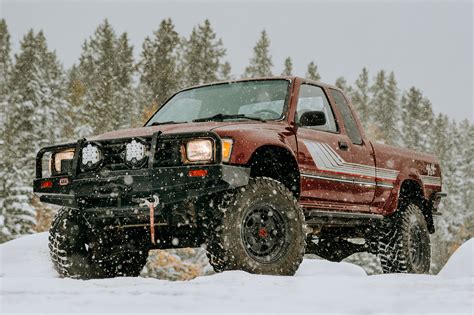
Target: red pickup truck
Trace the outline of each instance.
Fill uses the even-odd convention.
[[[305,253],[313,253],[333,261],[339,261],[356,252],[368,251],[379,255],[384,272],[427,273],[430,266],[430,233],[434,233],[433,217],[443,195],[439,162],[434,156],[373,142],[366,137],[355,112],[341,90],[335,87],[297,77],[281,77],[221,82],[185,89],[172,96],[149,120],[144,127],[109,132],[98,136],[41,149],[37,156],[34,189],[42,201],[63,206],[53,222],[50,232],[50,251],[55,267],[61,276],[83,278],[138,275],[146,261],[148,249],[205,246],[211,264],[216,271],[239,269],[254,273],[290,275],[295,273]]]

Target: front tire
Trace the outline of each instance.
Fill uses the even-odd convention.
[[[427,274],[430,268],[431,254],[430,239],[426,221],[419,205],[415,202],[411,202],[403,209],[399,209],[395,214],[390,217],[385,219],[380,230],[378,249],[378,253],[384,273],[404,273]]]
[[[108,278],[120,276],[138,276],[145,265],[148,254],[147,250],[139,251],[141,250],[129,251],[125,250],[112,253],[110,247],[104,246],[106,244],[100,235],[93,234],[88,227],[85,219],[77,210],[68,208],[61,208],[53,221],[50,231],[49,242],[50,256],[53,263],[54,267],[61,277],[81,279],[104,278]]]
[[[248,185],[225,194],[218,203],[217,209],[211,214],[212,220],[208,233],[208,250],[211,264],[217,272],[225,270],[243,270],[251,273],[277,275],[294,275],[303,258],[306,238],[303,213],[292,193],[280,182],[267,178],[250,179]]]
[[[49,242],[50,256],[54,267],[61,277],[84,279],[94,278],[97,277],[98,270],[97,266],[93,263],[90,243],[87,237],[87,228],[85,219],[74,209],[66,208],[61,208],[58,212],[53,221],[49,233]]]

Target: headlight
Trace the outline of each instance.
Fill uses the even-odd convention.
[[[222,161],[225,162],[229,162],[230,160],[233,144],[233,140],[229,138],[225,138],[223,139],[222,140]]]
[[[197,139],[195,140],[191,140],[186,143],[186,156],[188,161],[193,162],[208,162],[212,161],[213,157],[213,141],[209,139]]]
[[[57,173],[61,173],[62,171],[61,167],[62,161],[69,161],[73,160],[74,156],[74,149],[68,149],[63,151],[55,152],[52,156],[52,161],[50,162],[50,166],[54,164],[54,172]],[[52,174],[52,170],[50,168],[50,174]]]
[[[126,145],[125,155],[124,160],[125,158],[125,163],[133,167],[139,167],[143,165],[146,160],[147,156],[147,146],[142,143],[134,139]]]
[[[101,162],[102,158],[102,153],[99,147],[96,145],[89,143],[82,149],[82,165],[90,169],[90,168],[94,168],[96,166]]]

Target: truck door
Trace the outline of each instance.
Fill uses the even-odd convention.
[[[354,203],[362,205],[370,205],[374,199],[376,184],[376,172],[373,149],[370,143],[364,140],[360,132],[352,111],[345,97],[340,91],[333,89],[329,89],[331,95],[344,124],[344,128],[350,140],[348,144],[351,155],[349,163],[347,163],[348,171],[352,172],[352,177],[354,184],[352,190]]]
[[[334,114],[324,90],[319,86],[308,84],[301,84],[295,115],[295,122],[298,127],[300,118],[306,111],[324,111],[326,118],[326,124],[321,126],[299,126],[297,130],[298,156],[301,178],[301,192],[300,201],[303,207],[315,207],[325,209],[343,209],[354,202],[352,177],[339,173],[339,168],[343,162],[352,160],[348,145],[349,138],[341,133],[336,122]]]

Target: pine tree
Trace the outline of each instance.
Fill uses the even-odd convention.
[[[185,43],[183,56],[184,62],[184,70],[185,84],[189,86],[217,81],[219,77],[219,71],[222,65],[222,59],[226,53],[221,39],[217,39],[217,35],[213,30],[209,21],[206,19],[203,24],[193,28],[191,35],[188,41]]]
[[[421,152],[430,152],[432,148],[430,144],[430,138],[434,117],[430,101],[422,96],[422,92],[413,86],[402,98],[401,103],[403,128],[402,129],[403,142],[406,147]]]
[[[111,128],[124,128],[129,127],[139,114],[140,110],[137,104],[133,103],[135,98],[133,84],[133,77],[135,70],[135,66],[133,56],[133,47],[130,45],[127,33],[123,33],[118,37],[115,50],[116,52],[115,73],[117,86],[114,92],[114,101],[116,105],[113,109],[112,116],[116,121],[116,126]]]
[[[293,69],[293,65],[290,57],[287,57],[285,60],[284,65],[284,69],[281,75],[284,76],[292,76]]]
[[[88,121],[87,115],[83,111],[83,107],[86,90],[85,84],[81,80],[79,72],[76,65],[73,65],[69,70],[67,76],[67,99],[69,106],[63,116],[70,123],[63,127],[63,138],[72,141],[78,138],[83,138],[91,134],[92,130],[87,123]]]
[[[83,44],[83,49],[77,69],[77,82],[85,87],[81,112],[86,113],[84,118],[85,124],[84,129],[90,129],[94,134],[129,126],[138,111],[131,102],[132,80],[134,70],[132,50],[126,32],[118,38],[109,22],[105,20],[96,30],[93,36]]]
[[[383,135],[383,131],[380,126],[379,121],[383,120],[383,110],[385,102],[386,80],[386,75],[384,70],[382,70],[377,73],[373,84],[369,89],[371,93],[371,100],[369,106],[368,127],[366,131],[369,137],[374,140],[380,141],[384,142]]]
[[[141,105],[143,109],[141,111],[146,113],[156,111],[173,93],[179,89],[180,81],[178,51],[181,41],[177,32],[171,19],[166,19],[161,22],[158,30],[154,32],[153,38],[147,37],[143,44],[143,50],[138,65],[140,76],[140,84],[139,89]],[[148,118],[146,114],[142,121]]]
[[[229,62],[226,62],[222,64],[220,70],[220,79],[223,80],[230,80],[233,78],[231,72],[232,71],[231,66]]]
[[[464,146],[465,150],[464,158],[466,163],[464,163],[464,168],[463,175],[464,173],[465,183],[464,194],[463,199],[467,209],[470,210],[471,216],[474,212],[474,124],[469,124],[468,120],[463,120],[460,126],[466,126],[467,133],[465,133],[465,139],[467,140],[467,144]]]
[[[10,46],[10,37],[7,25],[5,20],[1,18],[0,23],[0,97],[4,97],[7,94],[8,80],[10,76],[12,63],[11,65]],[[0,113],[4,113],[3,109]]]
[[[306,78],[310,80],[317,81],[319,81],[321,78],[320,74],[318,73],[318,69],[316,64],[312,61],[308,64],[306,75]]]
[[[452,218],[452,211],[453,207],[452,198],[453,189],[455,184],[451,181],[455,179],[449,175],[455,170],[454,153],[455,142],[453,137],[457,133],[455,124],[451,124],[447,116],[440,114],[435,118],[432,132],[430,133],[431,143],[434,149],[433,153],[437,156],[440,161],[443,178],[443,190],[449,193],[448,198],[443,198],[439,209],[443,215],[435,221],[436,225],[436,232],[433,237],[435,242],[438,246],[432,248],[432,254],[433,270],[436,272],[445,261],[444,257],[448,256],[447,247],[447,241],[453,237],[450,229]]]
[[[459,209],[462,216],[462,221],[469,217],[472,219],[474,207],[474,125],[471,125],[466,118],[459,123],[459,136],[456,149],[458,159],[457,168],[458,173],[456,174],[460,180],[459,189],[458,189],[460,205],[462,205],[462,209]]]
[[[10,37],[6,22],[3,18],[0,22],[0,243],[2,240],[2,231],[5,230],[8,234],[8,230],[4,227],[5,222],[4,213],[5,212],[4,205],[4,201],[8,194],[5,178],[6,178],[7,166],[5,159],[6,152],[5,133],[6,114],[8,103],[7,98],[9,90],[8,88],[12,65],[10,51]]]
[[[244,78],[245,77],[249,78],[254,77],[263,77],[272,76],[272,69],[273,65],[271,56],[269,52],[270,41],[265,30],[261,31],[261,36],[254,48],[254,55],[250,60],[250,64],[245,70]]]
[[[369,75],[368,70],[364,67],[361,73],[355,82],[355,86],[351,96],[352,101],[356,111],[365,129],[369,127],[370,110],[369,112],[370,106]]]
[[[463,223],[460,238],[460,243],[461,243],[471,238],[474,230],[474,125],[470,124],[468,120],[462,120],[460,129],[464,131],[463,135],[464,141],[459,148],[463,148],[462,155],[462,165],[460,165],[461,177],[461,201],[464,206]]]
[[[384,101],[377,107],[373,108],[375,112],[374,119],[374,123],[380,133],[380,140],[387,144],[394,145],[399,142],[399,130],[398,126],[399,118],[399,104],[397,83],[393,72],[391,72],[386,83],[385,87],[380,98]]]
[[[9,84],[9,91],[7,117],[5,124],[5,141],[6,145],[5,162],[7,172],[4,179],[8,197],[4,200],[4,227],[2,231],[3,238],[13,238],[26,233],[31,233],[35,222],[35,212],[30,203],[31,193],[31,182],[34,176],[35,156],[40,147],[60,141],[62,120],[59,115],[67,106],[65,100],[63,72],[54,52],[50,52],[47,47],[45,38],[42,32],[36,34],[31,30],[25,36],[21,43],[21,49],[19,54],[15,56],[15,63]]]

